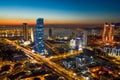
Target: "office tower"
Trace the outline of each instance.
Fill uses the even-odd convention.
[[[75,39],[76,37],[76,33],[74,32],[72,32],[72,37],[70,38]]]
[[[82,39],[79,37],[77,37],[76,40],[76,49],[78,50],[82,50]]]
[[[74,39],[71,39],[69,45],[70,49],[75,49],[76,43]]]
[[[27,23],[23,23],[23,38],[24,40],[28,40],[28,30]]]
[[[102,40],[105,44],[108,40],[108,33],[109,27],[108,29],[109,25],[106,23],[104,23],[103,31],[102,36]]]
[[[36,23],[35,34],[35,51],[40,53],[41,54],[45,53],[44,52],[44,23],[43,18],[38,18]]]
[[[87,46],[87,31],[83,31],[82,34],[83,32],[82,39],[82,45],[83,47]]]
[[[52,37],[52,29],[50,27],[49,32],[49,37]]]
[[[113,29],[115,25],[112,23],[111,22],[109,26],[107,23],[104,23],[104,25],[102,37],[102,41],[105,43],[112,43],[113,41],[114,36],[113,35]]]
[[[32,27],[30,31],[31,37],[31,41],[34,42],[34,32]]]
[[[114,38],[113,33],[113,27],[115,26],[112,22],[110,25],[108,37],[108,42],[112,43],[113,41],[113,36]]]

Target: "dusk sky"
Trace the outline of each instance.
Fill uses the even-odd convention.
[[[26,22],[30,24],[35,24],[36,19],[40,17],[44,18],[45,20],[45,24],[57,24],[55,23],[62,24],[66,24],[64,23],[73,24],[94,24],[108,22],[120,22],[120,0],[1,0],[0,3],[0,24],[21,24],[24,22]]]

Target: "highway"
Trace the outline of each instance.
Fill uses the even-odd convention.
[[[28,55],[32,57],[34,59],[39,62],[41,62],[41,61],[51,68],[53,70],[63,76],[68,80],[85,80],[79,76],[76,76],[74,72],[66,70],[66,69],[57,64],[53,62],[49,59],[48,59],[43,56],[41,56],[38,52],[37,54],[32,52],[32,51],[26,49],[22,47],[7,39],[5,39],[7,42],[15,46],[23,51]]]

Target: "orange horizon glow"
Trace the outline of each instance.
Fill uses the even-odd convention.
[[[0,25],[22,25],[22,23],[28,23],[28,25],[34,24],[35,26],[36,24],[36,19],[39,18],[44,18],[45,21],[44,22],[45,26],[47,24],[81,24],[85,25],[97,24],[102,24],[105,22],[109,22],[118,23],[120,20],[120,15],[119,17],[120,12],[119,10],[120,6],[117,5],[119,5],[119,1],[114,1],[116,5],[112,5],[113,1],[104,1],[104,4],[102,6],[101,5],[103,2],[101,1],[96,1],[90,2],[92,1],[87,1],[87,2],[83,0],[84,1],[78,0],[69,0],[69,2],[66,0],[63,1],[57,0],[51,2],[50,0],[38,0],[34,1],[30,0],[29,1],[23,0],[25,1],[19,0],[1,0],[0,5],[0,11],[1,9],[0,16]],[[98,7],[99,6],[101,6],[102,7]],[[98,5],[93,5],[96,4]]]
[[[25,20],[25,19],[12,19],[11,21],[10,19],[4,19],[0,21],[0,25],[22,25],[23,23],[28,23],[28,25],[36,25],[36,20]],[[92,22],[86,20],[86,21],[81,21],[81,22],[80,21],[66,21],[66,20],[60,21],[60,20],[47,20],[48,19],[44,20],[44,23],[46,25],[46,24],[93,24]],[[96,22],[96,24],[101,24]],[[94,24],[95,24],[95,23]]]
[[[0,25],[22,25],[24,23],[28,23],[28,25],[35,25],[36,23],[36,21],[31,21],[33,20],[29,21],[23,21],[25,22],[18,20],[2,20],[4,21],[0,21]],[[71,24],[69,23],[73,24],[77,24],[78,23],[74,23],[62,21],[52,21],[46,20],[45,19],[44,24]]]
[[[26,23],[28,22],[17,21],[2,21],[1,20],[0,25],[23,25],[21,24]],[[29,22],[31,24],[36,24],[33,22]]]

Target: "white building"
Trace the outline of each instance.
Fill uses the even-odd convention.
[[[76,49],[81,50],[82,50],[82,40],[79,36],[77,39],[76,37]]]
[[[69,45],[69,46],[71,49],[75,49],[76,43],[77,42],[73,39],[71,39]]]
[[[116,56],[120,56],[120,49],[112,48],[104,47],[103,51],[108,53],[109,54]]]

